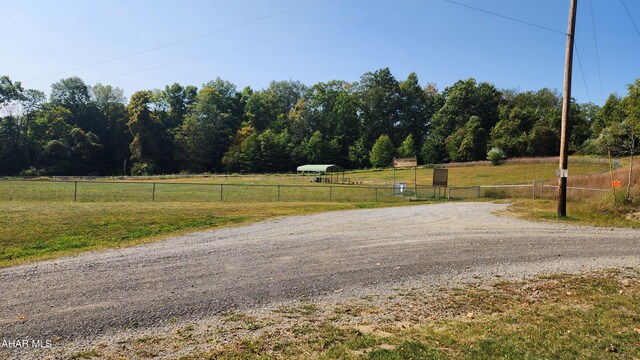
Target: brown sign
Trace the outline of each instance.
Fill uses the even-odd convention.
[[[448,185],[448,169],[434,169],[433,174],[433,186],[443,186],[447,187]]]
[[[417,165],[417,159],[418,158],[415,157],[411,158],[394,158],[393,161],[393,167],[395,168],[410,167],[416,167]]]

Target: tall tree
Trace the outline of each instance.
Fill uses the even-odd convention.
[[[280,131],[286,127],[286,118],[295,105],[305,94],[307,90],[306,86],[298,81],[272,81],[266,90],[253,92],[247,99],[245,110],[245,115],[250,124],[257,130],[260,131],[270,128]]]
[[[94,109],[91,105],[90,87],[80,78],[75,76],[61,80],[51,85],[50,101],[52,105],[64,107],[70,111],[71,115],[69,120],[72,125],[90,131],[100,132],[98,128],[101,124],[96,121]]]
[[[181,146],[180,159],[185,163],[187,170],[195,172],[222,170],[222,157],[228,149],[239,125],[239,119],[234,117],[235,103],[232,102],[237,99],[234,91],[222,91],[218,86],[205,86],[201,90],[195,103],[188,113],[177,135],[177,140]]]
[[[410,133],[414,141],[422,139],[428,130],[429,120],[433,113],[433,111],[427,99],[427,93],[420,87],[417,75],[412,72],[407,79],[399,84],[400,88],[400,111],[399,124],[394,141],[398,143],[407,138]],[[416,145],[420,146],[420,142]]]
[[[367,146],[369,147],[383,134],[395,134],[396,130],[400,124],[400,89],[398,81],[395,79],[388,68],[384,68],[373,72],[365,73],[361,78],[358,90],[360,102],[360,115],[363,134]]]
[[[127,107],[129,118],[128,126],[132,136],[132,141],[130,145],[131,157],[133,164],[131,171],[133,175],[159,173],[163,171],[163,166],[166,160],[167,153],[163,145],[165,133],[165,129],[151,108],[154,96],[151,91],[139,91],[133,94]]]
[[[195,102],[198,91],[196,87],[192,86],[188,86],[184,87],[177,83],[171,85],[167,85],[161,95],[168,107],[166,123],[165,125],[170,131],[173,129],[177,129],[182,123],[189,107]]]
[[[92,87],[93,101],[97,110],[99,120],[103,125],[100,132],[96,134],[99,139],[102,146],[98,151],[96,158],[97,170],[104,174],[121,174],[126,165],[126,160],[130,158],[131,154],[129,145],[132,141],[132,137],[127,124],[129,120],[126,107],[126,99],[122,89],[98,83]]]

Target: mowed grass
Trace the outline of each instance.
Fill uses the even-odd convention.
[[[218,203],[165,202],[161,203],[143,202],[105,203],[66,203],[54,202],[34,203],[0,202],[0,268],[37,260],[49,259],[87,251],[135,245],[156,240],[163,237],[196,230],[246,224],[280,216],[299,215],[328,211],[383,206],[379,203]]]
[[[531,183],[535,180],[556,181],[556,171],[559,162],[553,160],[537,161],[533,159],[529,162],[515,162],[496,166],[490,165],[458,166],[449,168],[449,186],[458,187],[513,184]],[[609,165],[601,161],[593,161],[583,158],[571,158],[569,164],[570,176],[584,175],[604,172],[609,170]],[[388,168],[383,170],[358,171],[350,172],[347,176],[354,180],[366,183],[374,181],[391,183],[393,179],[393,170]],[[433,169],[417,168],[417,182],[421,185],[432,185]],[[396,181],[406,181],[410,183],[414,183],[414,169],[396,169]]]
[[[95,345],[94,350],[98,357],[113,358],[127,358],[142,354],[183,359],[369,359],[373,360],[434,359],[639,359],[640,354],[640,275],[637,268],[620,271],[607,271],[578,275],[552,275],[524,281],[503,281],[474,284],[456,290],[402,289],[395,295],[372,295],[335,304],[302,303],[298,306],[277,309],[270,313],[249,314],[238,312],[225,315],[214,327],[208,324],[180,324],[176,330],[158,335],[132,335],[131,339],[114,344]]]
[[[216,184],[201,182],[188,183],[184,182],[118,181],[47,181],[0,180],[0,201],[31,201],[104,202],[120,201],[157,202],[278,202],[371,202],[382,201],[393,202],[399,200],[381,187],[344,185],[274,184],[264,183],[256,179],[255,183],[237,184]]]

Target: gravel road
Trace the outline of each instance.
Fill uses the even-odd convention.
[[[266,221],[247,226],[195,233],[141,246],[99,252],[0,270],[0,339],[80,339],[127,328],[157,326],[178,319],[196,319],[234,309],[252,308],[280,301],[333,294],[337,291],[351,296],[376,288],[388,288],[404,284],[444,285],[475,277],[503,276],[511,278],[525,277],[544,272],[580,271],[606,267],[640,266],[640,232],[635,230],[592,228],[530,222],[493,213],[506,209],[507,205],[487,203],[448,203],[381,209],[352,210]]]

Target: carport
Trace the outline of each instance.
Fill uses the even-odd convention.
[[[300,175],[315,175],[316,177],[315,182],[333,183],[344,183],[345,179],[344,177],[345,169],[338,165],[332,164],[325,165],[321,164],[310,164],[297,167],[297,173]]]

